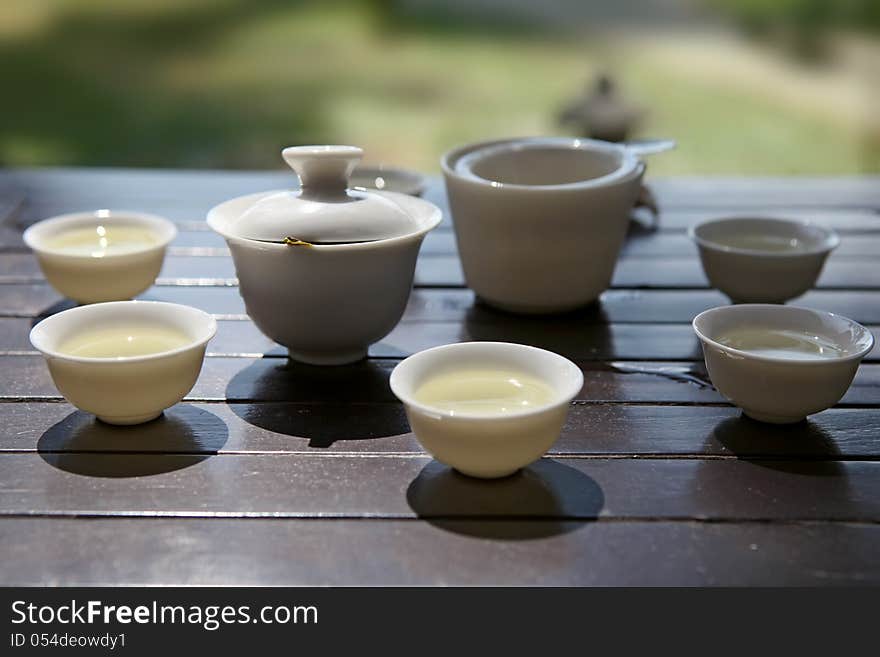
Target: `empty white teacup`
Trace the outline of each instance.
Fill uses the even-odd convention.
[[[712,286],[723,292],[735,302],[758,303],[782,303],[798,296],[812,288],[819,276],[829,253],[839,245],[839,237],[834,231],[810,222],[770,218],[733,217],[705,221],[691,228],[689,234],[698,247],[703,269]]]
[[[827,312],[790,306],[766,304],[744,304],[710,309],[698,315],[693,321],[693,327],[702,344],[707,369],[712,382],[718,391],[755,420],[780,424],[798,422],[806,417],[835,405],[844,395],[852,382],[862,358],[872,350],[874,340],[870,331],[852,320]]]
[[[483,301],[502,309],[522,313],[551,313],[571,310],[594,301],[609,286],[629,222],[629,215],[639,195],[645,166],[635,151],[608,142],[569,138],[527,138],[478,143],[454,149],[443,156],[442,165],[459,250],[467,283]]]

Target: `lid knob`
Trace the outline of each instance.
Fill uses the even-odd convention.
[[[237,217],[230,222],[230,232],[239,238],[278,243],[323,245],[375,241],[412,234],[419,228],[419,222],[410,209],[405,196],[402,200],[398,194],[347,188],[350,174],[361,157],[362,149],[352,146],[316,145],[284,148],[282,156],[300,177],[302,190],[286,190],[255,195],[239,207]]]
[[[286,162],[297,174],[300,180],[302,192],[301,197],[307,199],[312,198],[319,199],[345,198],[350,175],[363,155],[363,151],[360,147],[337,145],[323,145],[319,146],[299,146],[283,148],[282,154]]]

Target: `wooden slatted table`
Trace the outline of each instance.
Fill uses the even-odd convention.
[[[426,239],[418,265],[416,287],[402,323],[361,364],[320,369],[287,362],[282,349],[260,334],[245,315],[228,251],[202,220],[208,207],[231,196],[288,185],[289,173],[259,173],[52,169],[0,171],[0,583],[8,585],[219,584],[878,584],[880,578],[880,349],[871,353],[841,405],[794,427],[770,427],[744,418],[709,385],[689,322],[696,313],[726,301],[708,286],[684,230],[704,216],[751,212],[813,218],[839,230],[844,238],[818,283],[799,303],[844,314],[879,330],[880,314],[880,179],[674,179],[652,183],[663,210],[658,231],[636,217],[612,286],[597,306],[563,317],[519,318],[481,307],[464,286],[449,218]],[[143,297],[191,304],[216,315],[220,325],[198,383],[186,401],[140,428],[113,428],[75,410],[61,399],[26,336],[34,321],[72,305],[48,287],[21,240],[22,226],[53,214],[103,207],[128,208],[164,214],[181,227],[159,280]],[[518,475],[494,483],[467,479],[430,460],[409,432],[404,414],[386,384],[397,360],[424,347],[464,340],[507,340],[549,348],[580,362],[587,381],[551,454]],[[442,185],[435,180],[426,196],[445,207]]]

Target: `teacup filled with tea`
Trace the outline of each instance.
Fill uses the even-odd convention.
[[[765,304],[745,304],[715,308],[701,313],[693,321],[693,327],[702,344],[707,369],[714,387],[753,419],[780,424],[797,422],[834,405],[843,397],[853,380],[860,362],[872,350],[874,339],[870,331],[852,320],[828,312],[789,306]]]
[[[207,344],[216,332],[216,320],[200,310],[178,304],[144,301],[124,301],[93,304],[67,310],[44,319],[33,328],[30,334],[31,343],[44,356],[54,383],[63,396],[75,406],[111,424],[137,424],[151,420],[179,401],[192,389],[200,372]]]
[[[93,212],[72,213],[51,218],[32,225],[24,232],[23,239],[34,252],[47,281],[63,295],[80,303],[91,303],[129,299],[143,292],[153,284],[161,269],[168,244],[176,237],[177,230],[174,224],[165,218],[144,213],[125,211],[100,210]]]
[[[440,346],[414,354],[397,365],[390,378],[391,389],[404,404],[411,427],[420,443],[438,460],[469,476],[495,478],[509,475],[542,456],[557,439],[568,412],[569,405],[582,388],[584,375],[574,363],[552,352],[520,344],[493,342],[469,342]]]

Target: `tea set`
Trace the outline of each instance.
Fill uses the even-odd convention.
[[[405,170],[358,168],[361,148],[329,145],[288,147],[281,154],[300,180],[300,186],[231,198],[208,211],[208,226],[227,240],[247,313],[263,333],[288,349],[289,358],[321,367],[357,362],[399,322],[408,301],[421,242],[443,219],[440,208],[418,197],[424,181]],[[471,144],[448,151],[441,165],[466,282],[481,302],[512,313],[547,314],[569,311],[594,302],[609,286],[646,170],[644,156],[673,147],[667,140],[624,144],[561,137],[506,139]],[[217,322],[204,312],[176,304],[128,300],[153,284],[176,229],[170,221],[143,213],[102,211],[60,216],[34,224],[23,235],[51,285],[82,305],[44,319],[31,332],[32,345],[44,355],[56,387],[73,405],[113,425],[148,422],[182,399],[194,385]],[[689,230],[709,281],[735,303],[700,313],[693,321],[710,377],[717,390],[756,421],[793,423],[836,404],[849,388],[861,360],[873,347],[873,335],[858,323],[835,314],[781,304],[811,289],[839,238],[833,231],[813,223],[751,216],[704,221]],[[425,449],[439,461],[476,478],[503,478],[542,456],[558,438],[572,400],[583,390],[583,375],[578,365],[554,353],[526,345],[492,342],[447,344],[417,353],[400,362],[391,374],[390,389],[403,402],[412,430]]]

